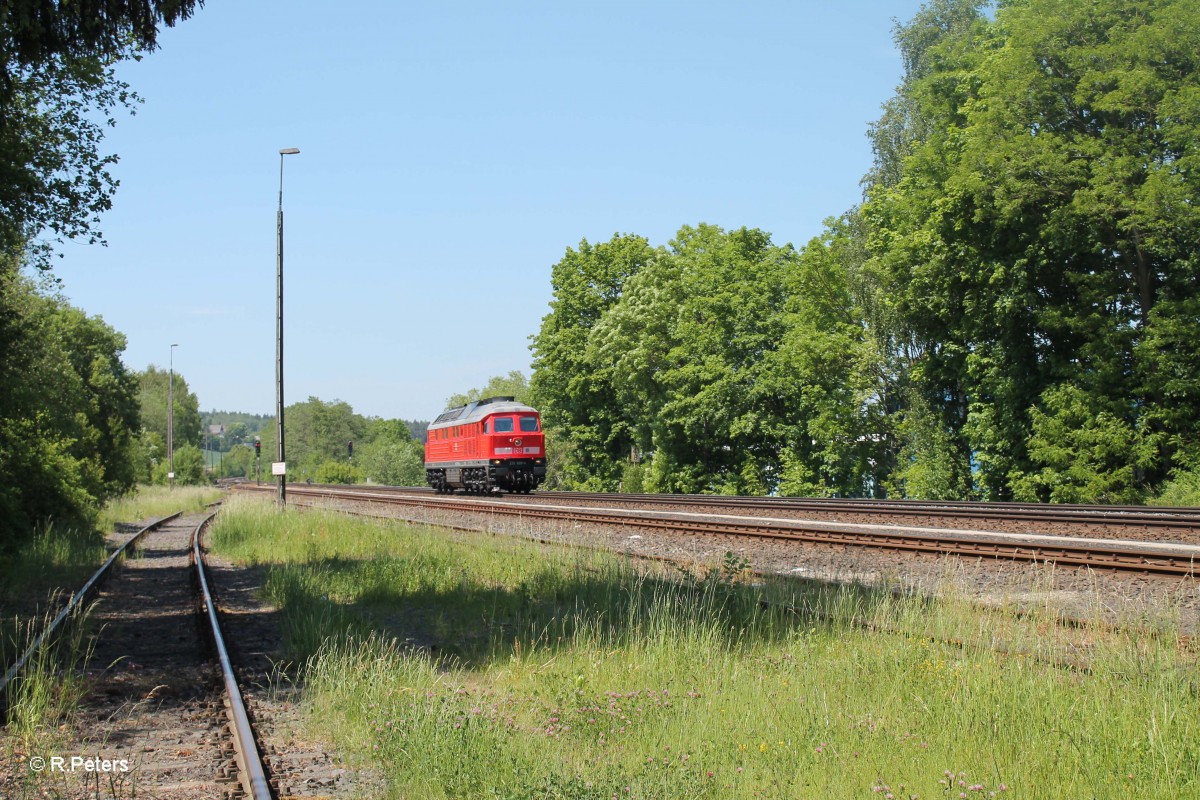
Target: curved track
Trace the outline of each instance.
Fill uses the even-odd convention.
[[[273,797],[222,634],[198,538],[216,512],[201,518],[179,519],[180,513],[146,526],[118,548],[7,673],[0,688],[17,679],[37,650],[55,638],[75,610],[107,581],[103,597],[93,613],[102,626],[94,661],[101,667],[102,705],[115,699],[123,713],[106,715],[129,725],[131,699],[135,709],[154,699],[171,719],[157,722],[161,739],[164,728],[169,742],[192,736],[188,747],[176,748],[169,761],[143,761],[135,753],[155,753],[157,740],[146,739],[128,759],[142,771],[161,773],[165,784],[148,788],[191,797],[197,793],[230,796],[230,784],[241,784],[241,791],[231,794],[263,800]],[[207,696],[211,666],[204,664],[204,645],[185,618],[194,618],[198,606],[203,607],[208,624],[202,635],[211,639],[221,670],[225,695],[214,701]],[[143,555],[114,577],[111,568],[120,556],[137,547],[143,548]],[[140,738],[149,736],[156,723],[135,723]],[[226,735],[214,714],[222,708],[229,718]],[[85,732],[89,737],[104,736],[100,729]],[[128,737],[127,731],[113,738],[115,742]],[[155,529],[163,529],[156,537],[146,538]],[[154,687],[146,694],[147,680]]]
[[[84,602],[93,596],[110,574],[110,570],[116,562],[139,543],[146,534],[180,516],[182,512],[176,513],[150,523],[135,533],[111,554],[102,565],[71,598],[68,602],[42,631],[38,634],[30,645],[15,661],[0,680],[0,706],[2,706],[9,684],[17,677],[43,645],[57,635],[63,627],[66,620],[81,607]]]

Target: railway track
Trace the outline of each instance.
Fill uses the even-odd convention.
[[[709,511],[724,510],[741,514],[829,519],[850,519],[901,524],[911,522],[938,527],[961,527],[982,525],[1007,532],[1032,532],[1053,527],[1056,531],[1128,536],[1134,534],[1141,538],[1172,538],[1200,544],[1200,508],[1017,503],[1011,502],[943,501],[768,497],[580,492],[541,492],[528,496],[512,495],[505,498],[530,503],[576,504],[639,508]],[[425,487],[349,487],[333,485],[314,485],[310,488],[356,490],[427,497],[434,493]]]
[[[682,511],[660,508],[616,508],[557,503],[558,494],[541,495],[538,502],[512,498],[448,497],[427,492],[349,488],[294,486],[288,490],[294,496],[431,508],[446,512],[579,522],[601,526],[633,528],[677,534],[714,534],[811,543],[881,548],[886,550],[1046,563],[1074,567],[1187,577],[1200,577],[1200,545],[1066,536],[1037,533],[880,523],[848,522],[743,514],[721,513],[694,507]],[[1148,516],[1129,513],[1119,520],[1109,517],[1103,524],[1142,529]],[[271,491],[245,485],[243,491]],[[647,506],[663,506],[661,501],[651,500]],[[621,502],[633,502],[632,496],[621,496]],[[1076,509],[1068,513],[1076,515],[1088,513]]]
[[[99,668],[90,674],[80,714],[93,721],[78,741],[64,744],[59,754],[31,753],[30,769],[39,774],[16,776],[23,784],[0,789],[24,790],[32,777],[54,791],[78,792],[80,782],[100,798],[101,772],[112,796],[241,797],[265,800],[273,796],[220,626],[198,537],[212,515],[173,516],[142,530],[109,559],[57,618],[55,628],[44,632],[12,668],[5,681],[15,689],[35,651],[54,638],[73,611],[99,590],[99,599],[89,617],[101,630],[90,662]],[[137,546],[138,558],[127,559],[118,576],[111,573],[118,556]],[[92,757],[108,766],[101,771],[81,763]]]
[[[1159,529],[1200,531],[1200,510],[1194,508],[1087,505],[1053,505],[1024,503],[855,499],[763,497],[730,497],[699,495],[616,495],[601,493],[565,492],[546,496],[581,502],[627,502],[647,505],[750,509],[774,513],[789,512],[828,514],[863,514],[877,516],[936,518],[951,520],[1001,520],[1023,523],[1044,523],[1094,526],[1143,527]]]

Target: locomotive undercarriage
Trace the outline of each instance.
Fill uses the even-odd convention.
[[[507,461],[497,465],[440,469],[427,469],[427,482],[438,494],[452,494],[457,488],[472,494],[486,494],[503,491],[528,494],[544,480],[545,472],[544,461],[536,460]]]

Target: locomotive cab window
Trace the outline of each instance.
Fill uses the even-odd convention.
[[[538,431],[538,420],[536,417],[528,416],[521,416],[519,422],[519,427],[522,432],[534,432]]]
[[[512,418],[496,418],[494,420],[495,432],[499,433],[506,432],[513,432],[514,428],[514,422]]]

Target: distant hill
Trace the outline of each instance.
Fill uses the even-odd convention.
[[[274,419],[274,415],[263,415],[229,411],[221,411],[213,410],[200,412],[202,423],[206,427],[210,425],[222,425],[228,429],[233,423],[240,423],[244,425],[250,434],[256,434],[264,427],[271,424]]]

